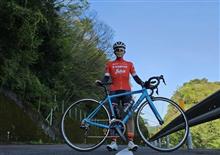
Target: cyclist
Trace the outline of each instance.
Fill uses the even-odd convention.
[[[132,62],[127,61],[123,59],[123,57],[125,53],[126,46],[123,42],[119,41],[113,45],[114,54],[116,55],[116,59],[107,63],[105,69],[105,75],[102,81],[98,80],[96,80],[96,84],[98,82],[106,83],[111,77],[112,83],[110,86],[110,95],[122,93],[131,91],[131,87],[129,83],[129,75],[131,74],[135,81],[139,84],[143,86],[145,84],[144,83],[139,77],[136,73]],[[131,95],[123,96],[117,97],[112,99],[112,104],[116,113],[117,118],[120,118],[120,116],[123,112],[119,110],[118,106],[119,106],[120,101],[121,102],[123,106],[123,110],[124,110],[132,104],[132,98],[133,97]],[[133,151],[137,150],[138,146],[138,145],[134,144],[133,140],[134,136],[134,121],[132,117],[131,118],[126,125],[127,127],[127,136],[129,141],[128,144],[128,149]],[[110,145],[107,145],[107,149],[110,151],[114,150],[118,150],[118,146],[116,142],[116,138],[113,134],[115,133],[111,132],[112,136],[112,141]]]

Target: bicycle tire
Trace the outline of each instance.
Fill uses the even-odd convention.
[[[105,133],[103,128],[101,128],[97,127],[97,131],[94,125],[90,125],[86,124],[89,128],[80,128],[80,126],[84,117],[80,118],[84,115],[88,116],[94,108],[99,107],[97,106],[101,104],[99,102],[93,99],[83,99],[75,102],[68,107],[64,113],[61,120],[61,133],[66,143],[72,148],[78,151],[90,151],[97,148],[98,147],[104,142],[107,137],[109,133],[109,129],[105,129]],[[106,120],[106,121],[102,123],[105,123],[105,125],[109,126],[110,120],[110,116],[108,111],[104,105],[102,105],[99,110],[97,114],[95,116],[94,121],[98,122],[99,120],[102,121],[101,119]],[[72,116],[71,118],[71,116],[73,112],[71,111],[74,111],[74,117]],[[91,134],[92,135],[87,135],[88,130],[90,130],[89,134]],[[91,138],[97,138],[97,142],[93,139]],[[79,118],[78,118],[77,114],[80,114]],[[99,134],[101,134],[100,138],[97,134]],[[95,136],[92,134],[96,134]],[[88,110],[89,112],[86,111]],[[108,118],[103,118],[106,117]]]
[[[175,150],[182,146],[187,138],[189,131],[188,121],[186,117],[184,112],[178,104],[171,100],[167,98],[161,97],[152,97],[153,104],[154,104],[158,112],[161,116],[164,122],[162,125],[160,125],[149,105],[148,102],[144,102],[138,109],[136,119],[136,125],[138,132],[145,143],[150,147],[155,150],[162,152],[170,152]],[[178,120],[178,118],[180,122],[183,122],[181,127],[180,125],[179,127],[183,130],[178,130],[178,126],[169,132],[168,131],[169,126],[172,128],[172,123],[168,126],[167,125],[173,121],[177,121]],[[161,134],[161,137],[157,136]],[[175,125],[174,123],[173,126]],[[161,131],[160,133],[158,132]]]

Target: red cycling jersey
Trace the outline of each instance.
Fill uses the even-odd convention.
[[[116,60],[109,62],[106,64],[105,75],[106,76],[111,76],[112,82],[112,83],[110,87],[110,91],[123,90],[131,90],[131,87],[129,83],[129,73],[133,75],[131,76],[135,76],[136,74],[134,67],[132,62],[125,61],[123,58],[117,58]]]

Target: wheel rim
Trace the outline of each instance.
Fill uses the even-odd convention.
[[[164,125],[160,125],[147,102],[143,103],[141,107],[139,108],[136,120],[137,127],[142,139],[147,143],[147,145],[156,150],[166,152],[175,150],[181,146],[184,142],[185,141],[188,134],[188,125],[187,120],[183,112],[179,106],[174,102],[168,99],[160,97],[154,97],[153,100],[155,106],[158,111],[165,122],[164,121]],[[168,124],[174,120],[174,119],[181,114],[181,121],[185,122],[183,130],[178,131],[171,133],[169,133],[166,137],[166,134],[160,138],[154,138],[156,134]]]
[[[71,147],[77,150],[84,151],[88,151],[96,148],[102,144],[108,135],[109,133],[109,129],[105,129],[93,126],[94,125],[85,124],[86,128],[80,128],[81,123],[83,119],[91,113],[91,111],[95,109],[99,104],[96,100],[90,99],[85,99],[77,101],[70,106],[68,108],[63,115],[61,122],[61,131],[64,139],[67,144]],[[93,118],[93,122],[105,124],[107,126],[109,126],[110,118],[109,114],[107,110],[104,106],[101,106],[100,110],[99,111]]]

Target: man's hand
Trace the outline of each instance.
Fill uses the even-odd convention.
[[[95,80],[95,83],[102,83],[102,81],[100,80]]]
[[[143,87],[145,86],[145,82],[141,81],[140,85]]]
[[[102,86],[102,84],[103,84],[101,80],[96,80],[95,83],[97,86]]]
[[[150,89],[154,89],[154,85],[152,84],[148,81],[147,80],[144,84],[145,88]]]

